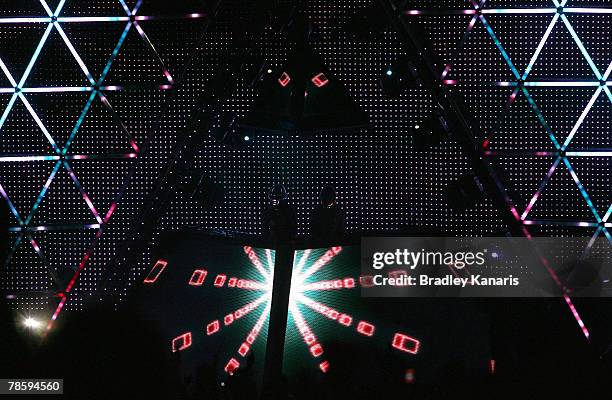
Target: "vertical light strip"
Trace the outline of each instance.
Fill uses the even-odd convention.
[[[2,185],[0,183],[0,196],[2,196],[7,203],[9,207],[9,208],[19,224],[23,226],[23,221],[20,216],[16,208],[10,199]]]
[[[138,0],[135,5],[131,12],[131,15],[136,16],[137,13],[142,4],[143,1],[142,0]]]
[[[139,23],[135,21],[134,26],[141,37],[157,58],[158,61],[162,69],[163,73],[170,84],[172,85],[174,84],[174,80],[170,73],[166,67],[161,57],[148,37],[142,28],[141,28]]]
[[[563,157],[563,160],[570,173],[571,176],[577,186],[588,206],[595,218],[598,223],[601,223],[602,221],[587,192],[581,183],[578,177],[570,163],[567,157]]]
[[[610,206],[606,212],[603,218],[602,219],[603,222],[608,222],[608,220],[610,216],[612,213],[612,205],[610,205]]]
[[[32,69],[38,58],[41,52],[43,47],[47,40],[50,34],[53,27],[53,23],[49,23],[44,33],[42,38],[39,43],[22,77],[17,86],[19,88],[23,87],[32,70]]]
[[[126,14],[131,15],[133,15],[132,14],[129,8],[125,2],[124,0],[119,0],[119,2],[122,7],[126,13]]]
[[[61,0],[58,4],[54,13],[53,16],[58,17],[62,10],[65,4],[65,1],[67,0]]]
[[[595,92],[588,103],[586,107],[583,111],[578,120],[570,132],[564,143],[561,148],[562,151],[566,151],[565,150],[581,126],[583,122],[601,93],[604,87],[600,86]]]
[[[34,205],[33,206],[31,211],[25,221],[25,225],[28,225],[31,221],[36,211],[40,205],[50,186],[53,180],[61,165],[61,161],[57,161],[48,179],[43,186],[43,188],[40,193]]]
[[[51,145],[54,151],[59,154],[60,150],[59,148],[50,134],[28,101],[22,93],[18,93],[20,98],[39,127]]]
[[[525,220],[541,194],[561,161],[561,157],[557,157],[552,166],[549,170],[547,174],[534,195],[533,196],[528,205],[521,216],[521,220]]]
[[[602,76],[597,68],[588,52],[585,48],[581,40],[573,28],[569,21],[565,15],[561,15],[561,18],[578,47],[596,76],[598,80],[602,80]]]
[[[602,231],[610,243],[611,245],[612,243],[612,236],[607,228],[603,228]]]
[[[100,91],[98,95],[102,103],[107,109],[111,114],[116,123],[118,124],[126,136],[132,149],[137,153],[140,151],[138,146],[136,142],[126,126],[118,114],[114,109],[104,94]]]
[[[587,340],[590,340],[590,334],[588,330],[572,302],[570,298],[567,294],[564,294],[563,296],[571,311],[578,324]]]
[[[603,88],[603,90],[606,94],[608,98],[610,101],[611,103],[612,101],[612,93],[609,88],[609,86],[608,88],[607,86]]]
[[[294,269],[294,273],[293,271],[294,276],[299,277],[302,271],[304,266],[310,255],[311,251],[311,249],[307,249],[303,250],[302,255],[298,263]]]
[[[272,256],[272,250],[268,249],[265,250],[266,254],[268,270],[271,276],[273,276],[274,272],[274,264]]]
[[[74,127],[72,130],[70,135],[65,144],[61,154],[65,156],[77,133],[85,119],[88,112],[92,105],[93,101],[96,97],[96,91],[92,92]]]
[[[103,70],[100,78],[98,81],[98,85],[101,86],[108,73],[124,42],[133,23],[128,22],[125,27],[119,40],[112,53]]]
[[[0,118],[0,137],[2,133],[1,131],[11,111],[18,96],[18,94],[14,93],[11,97],[8,104]]]
[[[12,75],[5,64],[0,57],[0,68],[3,72],[9,81],[12,86],[16,88],[17,84]]]
[[[48,15],[51,16],[53,15],[53,12],[48,5],[45,0],[40,0],[40,2],[42,6],[45,10]]]
[[[525,81],[527,78],[538,58],[553,29],[559,18],[559,14],[555,14],[551,22],[548,26],[533,55],[522,76],[522,80]]]
[[[520,79],[521,76],[507,53],[491,27],[488,22],[484,15],[480,15],[480,18],[490,36],[494,42],[496,46],[517,80]]]
[[[69,39],[65,33],[63,29],[58,22],[54,22],[54,26],[60,35],[76,61],[87,78],[91,85],[95,85],[95,81],[92,76],[84,62],[75,49]]]
[[[100,225],[102,221],[95,207],[87,194],[84,189],[73,170],[68,162],[64,160],[63,163],[64,166],[84,200],[95,218]]]
[[[589,254],[592,248],[600,234],[604,228],[603,226],[598,226],[588,243],[583,252],[581,256],[581,259],[585,259]]]
[[[560,146],[552,130],[548,124],[539,108],[535,102],[526,88],[522,86],[522,90],[528,101],[535,113],[540,122],[546,130],[548,134],[556,149],[559,150]]]

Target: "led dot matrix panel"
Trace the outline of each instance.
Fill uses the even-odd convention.
[[[249,12],[249,7],[227,2],[220,22],[193,51],[206,20],[201,3],[180,0],[173,8],[146,1],[31,1],[13,1],[0,11],[0,192],[12,209],[12,254],[1,275],[2,288],[13,295],[16,307],[35,308],[47,305],[49,297],[78,309],[97,286],[102,273],[128,231],[174,145],[176,138],[216,67],[231,45],[231,19]],[[462,94],[481,125],[483,153],[506,170],[515,213],[534,232],[609,237],[610,202],[607,181],[611,100],[610,75],[612,69],[609,40],[612,14],[604,2],[568,1],[407,1],[404,18],[424,28],[445,64],[444,83]],[[261,234],[260,212],[265,205],[267,188],[280,181],[288,187],[291,202],[297,206],[300,233],[308,233],[308,218],[323,184],[334,184],[347,215],[347,228],[352,232],[396,230],[409,225],[441,228],[450,234],[481,234],[500,230],[496,210],[487,202],[461,214],[449,209],[444,198],[445,185],[471,169],[453,140],[426,151],[416,151],[407,130],[427,117],[432,110],[431,96],[422,88],[408,90],[397,99],[386,98],[377,84],[380,76],[404,51],[394,32],[372,32],[364,37],[348,32],[350,18],[371,3],[357,0],[336,4],[324,1],[307,2],[306,13],[316,26],[311,44],[361,108],[369,114],[372,128],[348,134],[324,133],[307,138],[256,135],[244,149],[231,149],[202,134],[196,165],[226,190],[223,204],[209,210],[181,193],[163,218],[160,230],[191,225]],[[290,51],[285,36],[266,31],[259,48],[274,68],[282,68]],[[241,81],[225,108],[244,116],[257,94]],[[150,152],[141,155],[141,149],[156,123],[191,54],[196,55],[151,140]],[[143,264],[135,268],[133,280],[143,272],[148,257],[143,254]],[[125,180],[132,166],[138,166],[132,179]]]

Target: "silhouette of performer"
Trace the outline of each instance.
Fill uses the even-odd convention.
[[[294,207],[287,202],[288,194],[286,189],[281,183],[271,188],[268,194],[270,204],[263,214],[264,235],[269,238],[275,241],[286,241],[295,238],[297,231],[296,211]]]
[[[331,186],[326,186],[322,188],[319,196],[320,204],[316,206],[311,215],[311,235],[316,240],[334,240],[342,237],[344,233],[345,221],[345,216],[343,210],[337,203],[336,190]]]

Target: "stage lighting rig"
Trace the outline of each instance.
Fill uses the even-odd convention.
[[[293,49],[284,66],[279,71],[268,68],[262,68],[258,96],[247,115],[240,122],[241,137],[251,136],[255,132],[262,131],[268,133],[297,134],[312,133],[323,130],[341,130],[361,128],[369,125],[369,118],[353,101],[342,84],[337,81],[318,55],[311,47],[308,42],[313,30],[312,23],[302,14],[295,11],[283,30]]]
[[[23,322],[24,326],[29,329],[34,330],[36,330],[43,326],[42,322],[32,317],[27,317]]]
[[[276,133],[311,133],[318,130],[351,129],[369,126],[369,118],[351,99],[342,84],[337,81],[323,64],[317,55],[311,49],[304,49],[294,53],[280,73],[273,73],[274,79],[264,80],[259,96],[246,116],[240,124],[245,132],[262,131]]]

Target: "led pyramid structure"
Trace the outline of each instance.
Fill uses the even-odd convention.
[[[325,66],[318,55],[307,46],[294,52],[280,73],[276,73],[269,71],[272,79],[266,79],[262,85],[261,92],[247,115],[241,124],[244,129],[284,132],[313,132],[318,130],[337,129],[347,129],[363,127],[369,124],[368,117],[353,101],[344,87]]]

